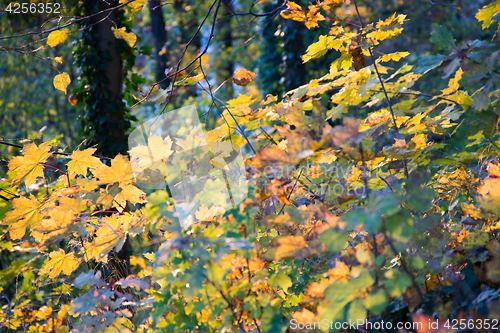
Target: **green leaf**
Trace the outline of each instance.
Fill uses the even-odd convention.
[[[467,145],[466,146],[466,147],[470,147],[476,145],[481,144],[481,143],[485,137],[483,133],[483,130],[480,131],[475,134],[475,135],[467,137],[469,138],[467,139],[473,141]]]
[[[335,231],[332,229],[326,229],[321,235],[319,240],[323,241],[329,250],[330,251],[336,253],[340,252],[346,248],[347,244],[347,233],[345,232],[341,232]]]
[[[361,299],[357,299],[352,302],[346,307],[347,311],[345,315],[344,321],[349,322],[356,322],[359,320],[365,320],[367,317],[367,312],[362,300]]]
[[[456,49],[456,41],[453,37],[452,33],[445,27],[435,23],[432,25],[432,29],[430,41],[435,44],[438,49],[441,50],[448,49],[453,48],[451,49]]]
[[[265,308],[263,316],[261,322],[261,331],[263,332],[284,333],[288,326],[288,322],[282,319],[282,314],[270,305]]]
[[[480,230],[475,230],[472,232],[463,239],[461,243],[461,248],[465,249],[466,250],[470,250],[484,246],[489,240],[490,238],[488,233]]]
[[[451,57],[446,56],[439,54],[435,55],[429,55],[419,59],[417,68],[415,70],[416,73],[420,74],[424,74],[433,69],[439,66],[446,60],[450,59]]]
[[[384,274],[387,279],[386,284],[386,290],[390,297],[397,297],[403,294],[406,290],[412,283],[411,278],[406,274],[396,269],[391,269]]]
[[[283,289],[284,292],[288,292],[288,288],[292,286],[292,282],[291,278],[287,275],[287,271],[283,270],[280,270],[277,274],[273,275],[269,278],[269,284],[271,287],[275,287]]]
[[[381,288],[377,288],[377,289],[369,293],[367,297],[363,300],[365,307],[376,315],[380,315],[385,308],[388,302],[388,299],[385,291]]]

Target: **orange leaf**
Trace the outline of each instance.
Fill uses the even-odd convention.
[[[274,238],[272,244],[272,248],[268,249],[264,256],[265,260],[277,260],[287,258],[301,259],[317,255],[323,252],[324,248],[323,243],[318,240],[313,240],[308,243],[302,236],[286,236],[282,237]]]
[[[255,73],[244,69],[236,69],[234,73],[233,79],[232,79],[234,84],[241,86],[245,86],[249,83],[255,79],[256,75]]]

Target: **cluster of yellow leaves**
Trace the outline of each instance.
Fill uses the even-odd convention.
[[[276,260],[293,258],[296,259],[301,259],[315,256],[325,251],[325,246],[321,241],[315,240],[307,242],[303,236],[285,236],[283,237],[274,238],[270,248],[267,251],[263,257],[267,260]]]
[[[377,59],[377,63],[382,62],[394,61],[398,61],[403,58],[408,56],[411,53],[407,52],[394,52],[396,53],[386,54],[382,56]]]
[[[287,9],[281,12],[281,16],[286,19],[291,19],[295,21],[304,22],[307,28],[316,27],[318,26],[318,21],[324,21],[325,17],[320,13],[318,12],[321,7],[322,6],[310,4],[307,12],[303,10],[301,6],[294,2],[290,1],[287,4]]]
[[[76,185],[65,188],[59,188],[50,193],[44,202],[40,202],[35,196],[14,198],[12,202],[12,208],[2,221],[2,225],[8,226],[9,234],[12,240],[22,239],[26,233],[26,229],[31,226],[31,235],[39,245],[38,250],[45,250],[49,242],[72,234],[80,228],[79,223],[89,221],[90,215],[83,215],[82,212],[88,209],[94,209],[93,204],[102,205],[99,209],[106,209],[113,205],[121,213],[128,202],[133,204],[145,202],[145,193],[133,185],[134,179],[130,162],[120,155],[111,160],[111,166],[106,165],[93,155],[96,149],[90,148],[82,151],[77,150],[68,156],[70,160],[67,164],[68,174],[64,179],[69,181],[71,176]],[[134,235],[141,231],[143,220],[129,214],[124,214],[119,216],[115,214],[101,219],[90,218],[93,224],[100,225],[92,241],[85,244],[86,260],[93,258],[105,262],[107,253],[113,249],[119,250],[129,234]],[[26,186],[34,185],[38,178],[43,178],[44,165],[51,155],[49,146],[46,142],[39,146],[33,143],[25,146],[21,156],[13,157],[9,164],[9,173],[14,175],[13,185],[24,181]],[[66,254],[61,250],[49,254],[50,258],[41,273],[47,273],[52,278],[62,273],[69,275],[77,267],[80,260],[71,253]],[[159,148],[155,146],[149,147],[163,156],[170,153],[171,142]],[[97,179],[86,179],[89,169]],[[99,184],[107,187],[99,189]],[[87,199],[83,199],[82,195],[87,195]]]
[[[115,213],[114,215],[97,220],[100,225],[96,233],[95,238],[91,243],[87,243],[84,250],[85,252],[86,260],[95,259],[102,262],[107,262],[107,256],[110,251],[114,249],[117,253],[120,251],[127,238],[127,236],[131,230],[138,225],[140,225],[140,219],[134,215],[126,214],[118,216]]]
[[[482,186],[478,187],[477,191],[479,195],[476,198],[478,203],[478,207],[481,211],[481,215],[485,217],[494,220],[500,219],[500,165],[497,161],[496,163],[489,163],[487,170],[489,175],[484,181]]]
[[[134,181],[134,175],[132,169],[131,163],[125,159],[122,155],[117,155],[111,162],[111,167],[101,163],[95,170],[94,173],[99,180],[98,184],[113,184],[117,183],[121,191],[115,196],[113,205],[118,211],[122,212],[127,200],[134,204],[146,202],[145,193],[133,185]]]

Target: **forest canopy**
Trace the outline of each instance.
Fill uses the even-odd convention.
[[[239,332],[257,333],[300,332],[498,332],[500,325],[500,146],[499,121],[500,77],[500,1],[278,0],[155,0],[1,1],[0,10],[0,332]]]

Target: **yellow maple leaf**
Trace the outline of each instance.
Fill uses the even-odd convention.
[[[419,149],[425,148],[427,145],[426,135],[422,134],[416,134],[411,140],[412,142],[416,144],[416,148]]]
[[[109,168],[106,164],[101,164],[96,168],[94,172],[95,176],[99,179],[99,184],[111,184],[118,183],[122,189],[124,186],[132,184],[134,180],[134,176],[132,170],[130,162],[125,159],[122,155],[118,155],[111,161],[111,165]]]
[[[127,32],[125,27],[124,27],[117,29],[113,27],[112,26],[112,30],[114,35],[117,39],[123,39],[128,43],[130,47],[134,47],[135,43],[136,43],[137,37],[133,32]]]
[[[206,134],[205,138],[207,142],[217,142],[221,140],[226,134],[222,130],[218,129],[213,129],[215,130],[212,130],[207,133]]]
[[[459,86],[459,82],[462,77],[463,71],[460,67],[456,72],[454,78],[450,79],[449,81],[448,88],[442,90],[442,94],[445,95],[451,94],[452,93],[458,90]]]
[[[46,162],[51,155],[49,152],[51,147],[46,143],[42,143],[39,148],[36,144],[32,143],[25,146],[22,151],[23,156],[19,156],[13,157],[8,166],[10,172],[17,171],[18,172],[13,180],[13,185],[14,185],[24,180],[27,187],[35,183],[38,177],[44,177],[42,163]]]
[[[394,61],[398,61],[403,58],[411,54],[408,52],[396,52],[394,53],[386,54],[382,56],[377,59],[377,63],[382,62]]]
[[[54,47],[61,43],[62,43],[68,38],[69,34],[69,29],[64,29],[54,31],[50,33],[47,39],[47,43],[50,47]]]
[[[137,172],[141,171],[149,167],[156,162],[160,162],[165,163],[173,152],[172,147],[173,142],[169,135],[164,139],[160,136],[150,136],[148,140],[147,146],[141,145],[134,147],[129,151],[134,169]]]
[[[309,29],[312,27],[317,27],[318,25],[317,21],[321,21],[325,20],[325,18],[322,14],[318,12],[319,8],[319,6],[314,5],[310,4],[308,8],[309,8],[309,12],[307,12],[306,17],[306,21],[305,26]]]
[[[54,237],[65,235],[69,230],[75,217],[74,210],[69,210],[56,209],[50,213],[50,219],[43,219],[32,228],[31,234],[39,244],[44,244],[46,240],[48,240]]]
[[[69,76],[65,71],[64,73],[56,75],[54,78],[53,83],[54,87],[59,90],[65,92],[66,95],[67,93],[67,87],[71,82],[71,80]]]
[[[360,180],[362,175],[362,171],[358,168],[355,166],[354,165],[349,175],[346,175],[345,180],[348,182],[354,182]]]
[[[63,61],[62,57],[55,57],[54,60],[55,61],[60,64],[64,63],[63,62]]]
[[[60,250],[49,253],[50,260],[48,260],[40,271],[40,275],[48,274],[50,278],[54,278],[63,273],[66,275],[69,275],[79,267],[80,260],[74,257],[74,253],[72,252],[66,254],[64,250],[60,248]]]
[[[6,213],[4,218],[1,222],[2,225],[9,225],[9,235],[12,240],[17,240],[21,239],[25,235],[26,227],[35,223],[39,220],[40,216],[39,211],[38,213],[39,206],[38,202],[35,197],[31,194],[29,199],[24,197],[16,198],[12,200],[12,210]]]
[[[256,75],[254,72],[249,71],[245,69],[236,69],[233,76],[232,80],[234,84],[241,86],[245,86],[249,83],[255,79]]]
[[[87,175],[87,168],[95,168],[102,164],[100,160],[96,157],[91,155],[97,150],[94,148],[89,148],[82,151],[78,150],[74,151],[70,156],[71,161],[67,163],[68,170],[71,174],[76,173],[74,174]]]
[[[405,19],[407,15],[405,15],[401,14],[396,17],[396,13],[395,12],[392,16],[383,21],[380,20],[376,25],[377,29],[379,29],[383,27],[387,27],[392,26],[398,24],[403,24],[404,20]]]
[[[106,256],[111,250],[120,251],[125,241],[128,234],[127,232],[130,226],[130,221],[133,216],[127,214],[119,216],[115,214],[98,220],[101,225],[97,231],[94,239],[92,243],[88,243],[85,247],[85,252],[88,257],[101,261],[106,260]]]
[[[222,207],[214,206],[213,205],[210,209],[206,208],[208,207],[202,206],[195,212],[195,216],[199,221],[203,221],[211,218],[217,215],[224,213],[225,211]]]
[[[140,189],[133,185],[125,185],[119,193],[115,196],[113,207],[117,208],[118,211],[122,212],[124,207],[126,206],[126,200],[133,204],[142,203],[146,203],[146,194]]]

